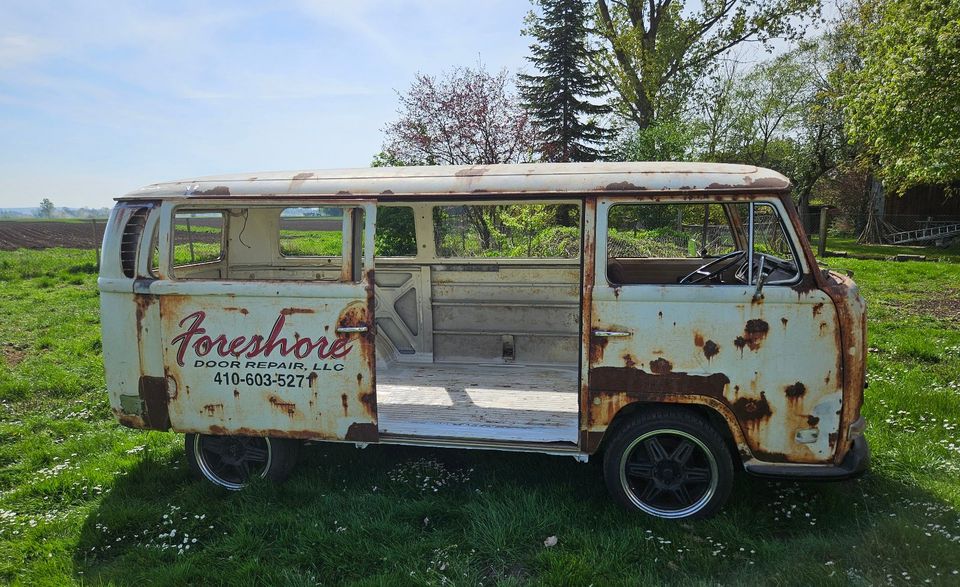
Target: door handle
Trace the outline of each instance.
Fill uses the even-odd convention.
[[[339,327],[335,330],[339,334],[354,333],[361,333],[369,331],[367,326],[354,326],[352,327]]]
[[[618,331],[597,330],[593,330],[591,334],[596,337],[627,337],[632,336],[632,332]]]

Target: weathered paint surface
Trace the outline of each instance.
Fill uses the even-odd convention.
[[[376,409],[371,367],[372,339],[365,333],[337,334],[337,328],[372,326],[365,300],[290,297],[262,297],[237,295],[230,298],[228,307],[220,296],[160,296],[161,335],[163,342],[163,362],[171,389],[167,405],[170,425],[176,430],[237,434],[259,431],[274,436],[372,441],[376,439]],[[358,285],[357,297],[366,295],[363,287]]]
[[[577,168],[563,178],[542,166],[531,168],[493,166],[413,172],[375,171],[352,178],[332,172],[177,183],[142,191],[137,197],[163,197],[165,206],[205,198],[222,203],[252,195],[265,199],[333,195],[344,205],[360,194],[377,193],[383,199],[458,199],[450,194],[485,192],[509,201],[509,194],[596,193],[583,199],[584,236],[580,386],[580,452],[592,453],[622,408],[641,402],[692,404],[712,410],[725,420],[744,460],[804,463],[840,462],[850,444],[848,426],[859,417],[865,366],[865,317],[862,299],[849,278],[819,272],[788,196],[781,199],[806,270],[802,282],[791,286],[766,285],[762,299],[753,300],[754,286],[609,286],[605,274],[604,242],[598,200],[629,196],[657,201],[682,200],[746,201],[765,191],[783,193],[788,184],[777,174],[729,166],[677,167],[624,166]],[[164,274],[169,236],[160,231],[161,268],[157,276],[139,272],[134,280],[123,275],[114,257],[124,225],[139,206],[159,203],[142,199],[117,205],[104,241],[105,264],[101,276],[104,340],[111,405],[119,420],[128,426],[182,431],[377,442],[373,256],[364,260],[365,272],[360,283],[297,283],[289,281],[173,281]],[[592,336],[593,330],[625,331],[631,336],[608,338]],[[338,327],[367,327],[368,331],[338,335]],[[139,252],[140,265],[145,267],[150,250]]]
[[[701,194],[705,191],[742,194],[786,190],[791,185],[785,177],[773,171],[748,165],[672,162],[585,163],[455,166],[391,167],[245,174],[192,179],[151,185],[126,195],[125,198],[172,198],[187,199],[247,196],[278,198],[313,196],[348,198],[352,196],[389,200],[400,194],[418,195],[422,197],[448,197],[452,194],[469,194],[473,197],[501,197],[505,194],[526,194],[542,197],[547,194],[600,192],[657,194],[675,192]]]
[[[372,253],[363,261],[364,270],[358,282],[314,284],[307,282],[195,280],[181,281],[158,278],[147,271],[150,250],[140,246],[140,266],[134,276],[119,272],[120,235],[137,206],[119,205],[113,213],[112,228],[105,237],[104,264],[100,279],[104,352],[111,406],[120,423],[131,427],[191,432],[377,442]],[[151,228],[170,210],[156,208],[147,223]],[[372,240],[374,211],[371,206],[368,240]]]
[[[699,404],[711,408],[726,420],[743,458],[769,462],[830,463],[841,459],[846,450],[845,428],[859,416],[862,395],[863,301],[845,285],[834,281],[832,287],[849,289],[832,293],[829,285],[821,288],[811,273],[797,285],[766,285],[761,299],[753,300],[754,287],[733,285],[692,287],[677,285],[609,285],[600,270],[591,291],[590,331],[626,332],[627,336],[591,337],[585,356],[590,365],[585,417],[581,422],[590,451],[623,407],[638,402]],[[599,268],[605,261],[605,251],[594,251]],[[857,323],[850,329],[847,316],[855,316]]]
[[[750,288],[716,287],[699,290],[700,300],[686,302],[676,299],[676,286],[636,286],[620,288],[619,297],[601,287],[594,290],[593,330],[632,331],[632,337],[594,339],[591,353],[589,431],[602,431],[623,406],[634,401],[674,401],[678,395],[715,399],[726,408],[721,415],[731,416],[751,453],[762,461],[823,462],[833,459],[835,448],[829,438],[840,429],[842,369],[836,337],[838,322],[827,295],[816,291],[799,296],[788,287],[781,293],[768,286],[763,304],[750,304]],[[812,428],[818,431],[817,441],[803,444],[796,442],[796,432]],[[820,314],[814,318],[813,307],[822,303]]]

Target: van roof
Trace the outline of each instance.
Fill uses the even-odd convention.
[[[604,163],[555,163],[440,166],[388,167],[234,174],[152,184],[117,199],[191,199],[230,196],[284,198],[293,196],[342,199],[356,197],[368,197],[387,200],[399,196],[440,197],[455,195],[492,198],[506,194],[555,195],[593,193],[643,193],[678,192],[717,193],[780,192],[790,188],[790,181],[779,173],[755,166],[711,163],[663,162],[640,162]]]

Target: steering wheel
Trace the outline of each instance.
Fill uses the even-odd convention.
[[[719,257],[710,261],[682,278],[679,282],[681,284],[688,284],[699,283],[713,278],[740,262],[745,255],[745,251],[737,250]]]
[[[763,271],[768,277],[777,271],[782,271],[792,275],[796,273],[796,268],[792,263],[777,258],[771,255],[762,253],[755,253],[754,258],[754,274],[760,273],[760,263],[763,259]],[[744,283],[746,283],[747,268],[746,263],[736,271],[735,277]]]

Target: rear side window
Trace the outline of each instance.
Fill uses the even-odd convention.
[[[194,210],[177,212],[174,218],[173,253],[173,267],[176,275],[178,268],[217,263],[223,260],[226,214],[222,211]]]
[[[379,257],[411,257],[416,256],[417,250],[415,231],[415,221],[413,209],[405,206],[378,206],[377,211],[375,245],[375,254]]]
[[[438,206],[434,208],[434,223],[437,257],[462,258],[504,258],[575,259],[579,257],[580,241],[580,212],[578,204],[558,204],[463,205],[459,206]]]

